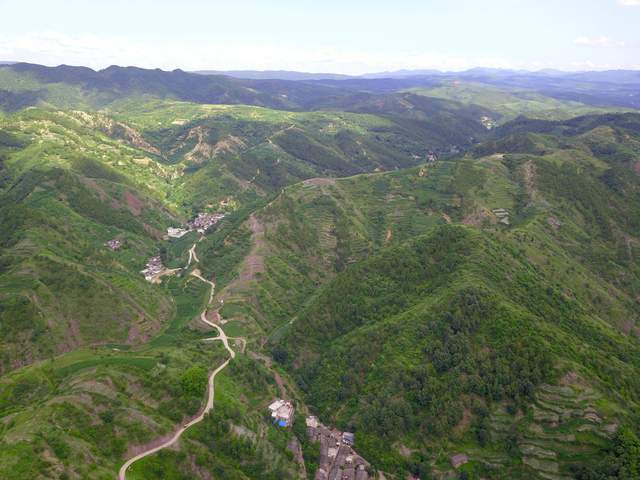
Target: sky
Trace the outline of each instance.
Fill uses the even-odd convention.
[[[203,70],[267,70],[278,69],[328,73],[357,74],[404,69],[464,70],[475,66],[535,70],[547,68],[569,70],[640,69],[640,0],[265,0],[108,0],[0,0],[0,60],[33,62],[48,65],[83,65],[98,69],[114,64],[166,69]]]

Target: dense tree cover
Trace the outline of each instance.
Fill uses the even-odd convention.
[[[327,417],[357,431],[366,452],[378,458],[384,457],[374,438],[395,438],[418,434],[430,437],[444,436],[461,421],[464,408],[473,408],[467,399],[481,399],[477,409],[495,402],[508,401],[517,409],[525,409],[533,394],[535,386],[553,376],[552,356],[543,338],[535,333],[525,315],[506,303],[502,294],[472,285],[451,289],[462,269],[473,268],[471,259],[481,256],[483,239],[460,227],[443,227],[433,233],[402,246],[385,250],[365,261],[354,265],[336,278],[298,320],[286,342],[286,348],[275,347],[275,357],[293,367],[301,386],[307,391],[310,401]],[[487,442],[486,433],[479,427],[478,441]],[[512,326],[498,333],[498,324]],[[339,405],[343,406],[339,417],[334,414]],[[443,299],[432,305],[430,297]]]
[[[370,258],[350,266],[329,283],[300,315],[284,342],[274,346],[274,357],[291,368],[310,401],[327,420],[356,431],[361,451],[376,459],[383,468],[412,470],[411,462],[393,456],[385,446],[399,438],[441,439],[462,421],[465,409],[472,414],[471,430],[480,446],[492,444],[487,420],[494,404],[506,404],[511,412],[527,412],[539,384],[556,381],[556,366],[559,356],[587,364],[595,376],[637,399],[640,389],[631,368],[639,345],[591,323],[586,309],[551,286],[545,274],[532,265],[518,249],[471,229],[447,226],[400,246],[384,249]],[[616,375],[606,360],[612,356],[627,363]],[[593,218],[587,220],[596,238],[607,239]],[[590,206],[594,198],[587,196],[584,200],[584,209]],[[582,355],[576,344],[589,345]],[[589,195],[587,187],[575,195]]]
[[[36,90],[30,90],[15,92],[8,90],[0,89],[0,109],[7,112],[14,112],[35,104],[43,99],[46,95],[46,90],[42,89]]]
[[[576,480],[635,480],[640,479],[640,440],[635,432],[628,428],[623,428],[618,433],[611,446],[606,450],[604,458],[597,463],[590,465],[574,465],[573,470]]]
[[[206,390],[207,382],[207,373],[204,368],[197,366],[193,366],[183,372],[180,378],[180,385],[183,392],[186,396],[191,396],[199,398],[203,395]]]

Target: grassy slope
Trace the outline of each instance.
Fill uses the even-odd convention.
[[[166,226],[175,221],[175,210],[162,199],[166,182],[160,170],[140,169],[136,163],[139,151],[109,139],[86,124],[83,116],[35,111],[28,111],[4,120],[3,135],[19,142],[14,145],[6,141],[3,149],[1,218],[2,227],[0,283],[2,287],[2,366],[4,370],[83,345],[105,342],[137,342],[152,335],[174,313],[171,299],[144,281],[138,272],[150,255],[156,253],[156,240]],[[125,245],[119,253],[111,252],[103,244],[113,238],[120,238]]]
[[[130,446],[143,444],[170,432],[201,407],[206,383],[206,373],[220,364],[227,355],[219,343],[203,343],[199,340],[212,334],[202,332],[197,319],[210,293],[204,284],[190,276],[168,279],[156,292],[174,299],[175,313],[160,335],[148,343],[137,346],[114,344],[81,349],[19,369],[0,377],[0,476],[15,478],[112,478],[124,460]],[[179,444],[180,452],[154,456],[136,466],[130,474],[132,478],[207,478],[207,471],[225,478],[295,478],[297,468],[286,448],[291,436],[289,432],[277,432],[262,414],[277,392],[274,380],[259,363],[244,356],[239,356],[217,380],[216,413],[207,423],[190,430]],[[203,263],[233,271],[244,250],[242,241],[226,240],[235,223],[232,218],[200,245],[199,252]],[[184,382],[195,369],[197,381]],[[210,250],[216,251],[215,258],[207,262]],[[215,454],[211,454],[211,444],[218,445]],[[222,275],[218,284],[225,285]]]

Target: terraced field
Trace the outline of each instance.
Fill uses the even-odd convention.
[[[531,478],[540,478],[552,480],[569,480],[573,477],[569,466],[582,463],[600,452],[602,448],[610,442],[619,428],[619,418],[616,411],[611,411],[611,404],[603,400],[601,394],[587,386],[574,375],[568,375],[570,381],[559,385],[541,385],[537,390],[529,412],[524,417],[518,418],[510,414],[502,407],[497,408],[490,416],[490,428],[492,441],[505,442],[516,441],[518,454],[529,469]],[[478,458],[472,454],[470,458],[489,465],[496,464],[507,465],[512,460],[508,457],[486,456],[484,452],[477,451]]]

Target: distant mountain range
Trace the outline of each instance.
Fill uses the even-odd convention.
[[[501,69],[477,67],[462,71],[444,71],[433,69],[405,69],[352,75],[332,73],[316,73],[285,70],[201,70],[192,72],[204,75],[223,75],[245,79],[274,79],[300,81],[319,80],[375,79],[402,79],[420,77],[444,77],[457,76],[465,78],[470,77],[483,77],[487,76],[502,77],[527,76],[536,77],[561,77],[591,81],[623,83],[640,81],[640,70],[618,70],[570,72],[553,69],[544,69],[536,71]]]
[[[325,79],[338,80],[355,78],[349,75],[329,73],[316,73],[302,72],[283,70],[231,70],[227,71],[223,70],[201,70],[192,72],[203,75],[223,75],[237,78],[261,80],[273,79],[299,81],[312,80],[321,80]]]
[[[333,109],[362,110],[362,104],[372,102],[372,95],[386,94],[405,90],[471,83],[514,91],[523,91],[539,94],[559,100],[576,102],[597,107],[609,107],[640,108],[640,71],[618,70],[595,72],[564,72],[545,70],[537,72],[476,68],[461,72],[442,72],[431,70],[404,70],[359,76],[285,71],[212,71],[188,72],[178,69],[172,71],[113,66],[97,71],[84,67],[66,66],[50,67],[25,63],[0,65],[5,74],[5,83],[0,72],[0,102],[5,110],[20,108],[44,101],[57,103],[64,102],[76,104],[81,101],[92,107],[103,107],[116,100],[121,101],[124,96],[150,95],[200,103],[247,104],[290,110]],[[85,93],[81,95],[69,95],[68,86]],[[63,83],[67,91],[60,91]]]

